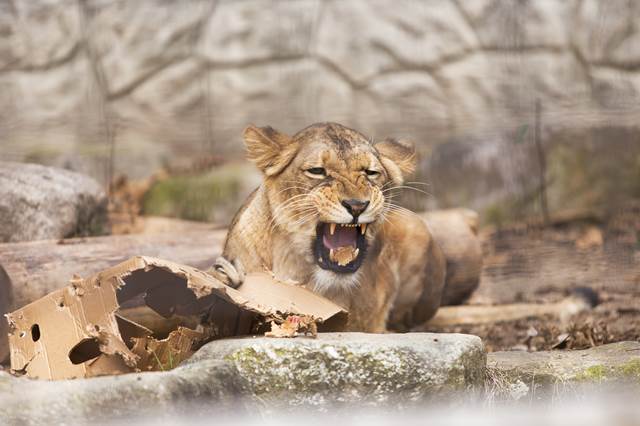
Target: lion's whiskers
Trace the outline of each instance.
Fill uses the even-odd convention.
[[[308,188],[300,186],[289,186],[277,192],[275,195],[278,195],[285,191],[293,189],[299,189],[305,191],[308,189]],[[301,195],[308,195],[306,194],[298,194]]]
[[[292,215],[293,219],[304,214],[311,212],[315,212],[315,206],[313,202],[315,194],[311,193],[306,193],[304,194],[299,194],[292,197],[283,203],[277,206],[272,213],[272,218],[268,225],[269,231],[270,233],[278,224],[277,219],[288,210],[296,210]]]
[[[290,225],[293,227],[301,226],[305,224],[311,219],[317,215],[318,214],[314,211],[309,212],[305,215],[294,222]]]
[[[390,202],[386,202],[384,207],[387,212],[394,212],[400,214],[415,216],[419,216],[416,213],[410,210],[396,204],[394,204]]]
[[[393,190],[406,189],[410,189],[428,196],[433,196],[433,195],[427,192],[420,189],[405,185],[400,185],[388,188],[387,188],[381,191],[384,193],[386,193]]]
[[[310,194],[299,194],[290,198],[281,204],[275,207],[275,208],[272,213],[274,217],[278,215],[283,209],[291,207],[292,203],[297,202],[295,201],[300,201],[301,198],[305,198],[310,196]]]
[[[314,212],[315,210],[313,205],[308,205],[304,202],[293,207],[298,210],[289,215],[291,219],[295,219],[296,217],[310,212]],[[281,214],[277,216],[274,216],[269,224],[269,231],[271,231],[280,224],[276,220],[280,218]],[[282,214],[287,214],[286,212]]]

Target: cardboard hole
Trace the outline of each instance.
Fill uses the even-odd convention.
[[[97,338],[88,338],[84,339],[74,346],[69,353],[69,358],[71,362],[75,365],[83,363],[95,358],[101,355],[99,344]]]
[[[189,311],[190,307],[199,310],[194,305],[197,301],[197,297],[188,287],[186,278],[159,267],[152,267],[148,269],[134,271],[123,279],[126,285],[119,288],[117,294],[117,299],[121,308],[131,308],[146,305],[165,318],[170,318],[173,314],[186,315],[197,313]]]
[[[41,335],[39,326],[38,324],[34,324],[31,328],[31,336],[33,341],[36,342],[40,339]]]

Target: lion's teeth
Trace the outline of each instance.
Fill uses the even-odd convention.
[[[361,224],[360,226],[361,230],[361,234],[364,235],[366,232],[367,224]]]
[[[335,253],[334,249],[330,249],[330,257],[331,261],[334,261],[335,263]]]
[[[358,256],[359,252],[359,248],[356,248],[356,249],[353,254],[353,259],[356,259]]]
[[[332,236],[335,232],[336,227],[336,223],[331,223],[330,226],[330,233]]]

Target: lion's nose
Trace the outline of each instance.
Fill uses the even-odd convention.
[[[350,199],[348,200],[343,200],[341,203],[354,218],[355,220],[368,206],[370,201],[363,201],[355,199]]]

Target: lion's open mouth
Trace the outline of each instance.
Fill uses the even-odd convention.
[[[340,273],[352,273],[358,270],[365,256],[366,248],[366,239],[365,239],[367,224],[349,224],[327,223],[319,223],[316,229],[316,238],[314,244],[314,251],[318,265],[322,268]]]

